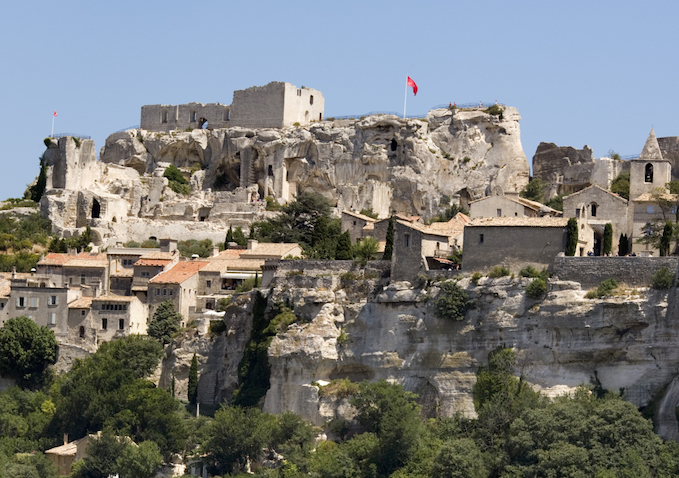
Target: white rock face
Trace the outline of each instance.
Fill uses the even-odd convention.
[[[199,236],[222,240],[225,228],[231,225],[246,227],[265,216],[263,198],[269,195],[282,203],[290,201],[302,191],[316,192],[336,203],[338,210],[371,208],[384,218],[393,211],[427,217],[439,214],[451,201],[441,202],[443,195],[463,203],[487,195],[496,186],[508,191],[521,189],[528,182],[529,166],[520,144],[518,111],[506,107],[503,120],[479,110],[434,110],[423,120],[405,120],[389,115],[373,115],[360,120],[325,121],[298,128],[268,129],[230,128],[226,129],[160,132],[132,130],[110,135],[101,151],[101,161],[96,161],[93,141],[62,138],[47,149],[48,169],[47,191],[41,203],[43,214],[52,220],[56,232],[68,237],[82,231],[87,224],[94,229],[96,242],[106,245],[119,240],[143,240],[161,234],[180,239]],[[171,190],[162,172],[170,164],[180,167],[189,181],[191,193],[185,196]],[[158,221],[173,221],[176,227],[169,227]]]

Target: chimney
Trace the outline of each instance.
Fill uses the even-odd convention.
[[[252,250],[256,249],[258,245],[258,241],[257,240],[249,239],[247,243],[247,250]]]
[[[11,278],[14,279],[16,279],[16,268],[14,265],[12,268],[12,274]]]
[[[213,246],[211,250],[211,257],[215,257],[219,255],[219,247],[217,246]]]

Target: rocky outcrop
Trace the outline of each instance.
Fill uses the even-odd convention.
[[[56,232],[67,237],[80,232],[87,224],[94,229],[96,242],[106,245],[122,238],[138,241],[162,235],[179,239],[198,236],[222,239],[224,229],[231,225],[247,227],[254,221],[265,217],[263,198],[270,196],[282,203],[292,200],[301,191],[311,191],[324,195],[337,205],[338,210],[371,208],[384,218],[393,211],[427,218],[436,215],[453,200],[465,204],[490,193],[492,189],[519,190],[528,182],[529,168],[520,140],[518,111],[507,107],[501,119],[479,109],[459,110],[434,110],[423,120],[406,120],[390,115],[373,115],[357,120],[323,121],[306,126],[280,129],[249,129],[245,128],[160,132],[133,130],[113,134],[107,140],[97,163],[92,141],[61,138],[48,148],[48,187],[41,204],[43,214],[52,220]],[[179,167],[190,180],[191,193],[185,196],[172,191],[162,173],[169,164]],[[170,227],[161,221],[172,221],[177,227]]]

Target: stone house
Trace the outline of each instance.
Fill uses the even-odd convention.
[[[391,276],[393,280],[411,280],[415,278],[421,273],[429,270],[427,258],[436,257],[446,258],[452,251],[449,246],[449,238],[446,234],[429,231],[425,225],[401,220],[395,220],[394,225],[394,243],[392,259],[392,269]]]
[[[37,262],[36,269],[38,275],[48,277],[56,286],[61,287],[77,288],[81,290],[83,295],[94,296],[100,293],[108,293],[108,261],[105,254],[95,254],[84,252],[82,253],[50,253]]]
[[[503,193],[499,190],[499,194],[484,197],[470,202],[469,206],[470,216],[473,219],[480,217],[541,217],[545,216],[556,217],[561,215],[561,212],[553,209],[541,203],[523,198],[517,192],[511,192]]]
[[[146,105],[141,108],[140,128],[150,131],[164,131],[193,129],[241,127],[250,128],[279,128],[290,127],[297,123],[304,125],[314,121],[322,121],[324,112],[324,97],[320,91],[305,87],[298,88],[287,82],[272,82],[264,86],[234,91],[232,105],[216,103],[205,104],[199,103],[192,103],[181,105]]]
[[[565,217],[576,218],[579,224],[579,243],[576,255],[582,256],[592,251],[595,255],[600,255],[603,241],[604,228],[607,223],[611,223],[613,231],[612,244],[612,253],[617,255],[620,235],[625,233],[629,238],[632,234],[632,210],[629,206],[629,201],[618,195],[596,185],[592,185],[563,198],[563,213]]]
[[[148,283],[150,279],[167,270],[179,262],[180,256],[179,251],[175,251],[169,252],[148,252],[141,256],[133,265],[134,269],[131,290],[131,292],[138,296],[144,303],[147,299],[147,295]]]
[[[92,324],[97,332],[97,345],[112,340],[135,334],[146,334],[148,325],[148,307],[135,296],[123,296],[110,294],[94,298],[91,303],[91,314]]]
[[[40,326],[46,326],[53,330],[58,341],[64,341],[68,334],[67,326],[68,310],[68,302],[76,299],[79,295],[79,290],[66,287],[59,287],[54,284],[45,276],[33,275],[27,278],[15,278],[11,280],[10,290],[7,304],[2,313],[1,326],[10,318],[22,316],[28,317]]]
[[[302,257],[303,251],[300,245],[296,243],[260,243],[255,240],[248,240],[247,247],[245,250],[241,250],[239,256],[240,259],[257,259],[261,260],[274,259],[281,259],[287,257]]]
[[[487,271],[496,266],[505,266],[516,272],[526,265],[531,265],[539,269],[551,266],[556,255],[564,251],[566,242],[566,232],[567,218],[549,217],[493,217],[473,219],[464,229],[464,250],[462,268],[465,272],[472,271]]]
[[[144,255],[156,252],[161,252],[161,249],[138,248],[116,247],[109,247],[106,253],[108,262],[109,276],[109,291],[119,295],[130,295],[134,276],[134,264]]]
[[[68,306],[67,332],[66,342],[70,344],[78,346],[91,352],[95,352],[98,346],[97,335],[98,329],[93,320],[91,312],[93,297],[82,297],[69,303]]]
[[[178,312],[187,320],[189,316],[190,309],[196,309],[198,290],[200,285],[198,272],[204,267],[208,266],[210,262],[204,261],[191,260],[177,262],[174,266],[152,278],[148,283],[148,294],[149,316],[152,317],[159,305],[166,300],[170,300],[174,302]],[[186,325],[185,321],[182,326]]]
[[[350,211],[346,210],[342,212],[341,223],[341,233],[345,233],[348,229],[352,244],[364,237],[364,228],[369,225],[374,226],[377,220],[368,216]]]

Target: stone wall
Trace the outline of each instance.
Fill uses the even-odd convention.
[[[671,271],[676,271],[679,264],[679,257],[619,257],[615,256],[611,257],[590,256],[578,257],[559,256],[554,259],[553,274],[561,280],[580,282],[583,288],[588,288],[596,286],[606,279],[613,278],[620,283],[631,286],[642,287],[649,286],[653,274],[662,267],[666,267]]]

